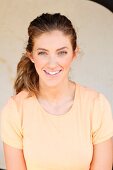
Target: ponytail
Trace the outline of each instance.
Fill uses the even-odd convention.
[[[27,90],[28,91],[30,95],[35,94],[37,97],[39,86],[39,82],[38,84],[39,78],[38,73],[37,73],[35,68],[34,63],[32,63],[30,59],[25,55],[23,55],[20,61],[17,66],[17,77],[15,81],[14,88],[16,92],[16,94],[17,94],[23,90]]]

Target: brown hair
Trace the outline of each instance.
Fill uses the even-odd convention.
[[[39,16],[33,20],[30,24],[28,28],[28,33],[29,37],[28,42],[26,49],[27,52],[32,52],[33,46],[34,44],[33,39],[37,37],[44,33],[49,32],[54,30],[58,30],[64,33],[64,35],[66,35],[70,36],[73,50],[75,50],[77,45],[77,38],[75,30],[71,22],[66,16],[62,15],[59,13],[52,14],[44,13],[41,16]],[[14,88],[16,90],[16,94],[23,90],[27,90],[28,91],[30,95],[35,94],[37,97],[39,90],[39,77],[34,65],[31,61],[27,56],[25,53],[20,60],[20,61],[17,66],[17,77],[15,81]]]

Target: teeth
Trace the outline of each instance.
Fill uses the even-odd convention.
[[[47,74],[54,75],[59,73],[61,71],[59,70],[60,71],[49,72],[45,71]]]
[[[58,72],[60,71],[55,71],[57,72],[47,72],[52,75],[59,73]]]

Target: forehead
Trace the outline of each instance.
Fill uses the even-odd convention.
[[[34,39],[34,48],[40,47],[43,48],[41,47],[47,48],[51,48],[49,47],[54,48],[58,48],[64,46],[71,47],[71,40],[70,36],[66,35],[61,31],[55,30],[57,31],[52,31],[44,33],[39,36],[35,38]]]

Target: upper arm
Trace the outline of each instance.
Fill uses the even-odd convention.
[[[7,170],[27,170],[24,157],[23,152],[23,150],[21,149],[17,149],[8,145],[4,143],[4,149],[5,161]]]
[[[1,135],[0,133],[2,141],[10,146],[14,147],[15,148],[22,149],[23,147],[23,136],[22,123],[22,119],[20,111],[19,113],[18,111],[16,102],[11,98],[10,98],[5,106],[2,111],[0,115],[1,116],[1,120],[0,124],[1,128]]]
[[[13,98],[10,98],[7,103],[3,109],[1,113],[1,138],[4,144],[4,149],[5,161],[7,170],[26,170],[26,166],[23,153],[23,137],[22,120],[22,113],[18,111],[17,104]]]
[[[101,94],[97,97],[99,98],[96,98],[94,106],[94,111],[92,125],[92,137],[93,151],[93,155],[90,170],[112,170],[112,158],[113,150],[112,144],[113,128],[113,124],[112,113],[110,105],[106,98]]]
[[[109,139],[104,142],[97,144],[94,145],[93,152],[93,156],[90,168],[90,170],[112,170],[112,159],[113,149],[112,140],[111,138]]]

